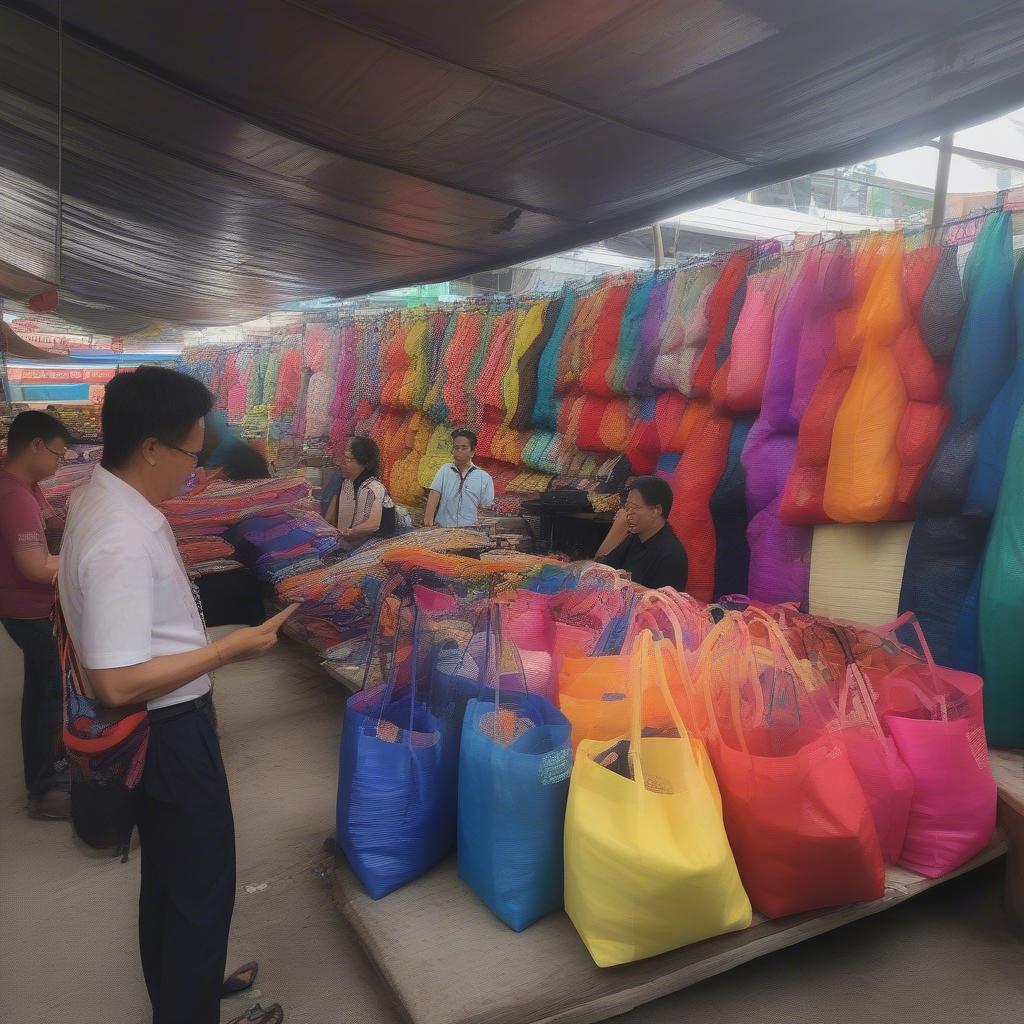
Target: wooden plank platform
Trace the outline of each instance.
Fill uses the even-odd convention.
[[[1006,837],[998,829],[991,844],[975,858],[943,879],[931,880],[899,868],[889,868],[885,895],[877,900],[772,921],[757,916],[749,929],[707,940],[648,960],[612,969],[596,968],[565,913],[552,914],[521,934],[514,933],[501,924],[458,877],[454,857],[421,879],[377,902],[369,898],[344,861],[335,867],[332,896],[407,1018],[414,1024],[595,1024],[761,956],[887,909],[1006,853]]]
[[[1024,933],[1024,751],[989,750],[990,762],[999,792],[997,811],[997,821],[1006,834],[1010,847],[1007,859],[1006,878],[1006,907],[1019,929]]]

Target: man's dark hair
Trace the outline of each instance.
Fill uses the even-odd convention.
[[[196,379],[165,367],[141,366],[133,372],[117,374],[106,386],[102,413],[103,453],[101,465],[109,470],[126,466],[132,455],[147,438],[154,438],[170,445],[180,446],[199,419],[203,418],[213,407],[212,397],[206,387]]]
[[[67,444],[73,440],[72,435],[64,423],[45,412],[34,410],[19,413],[11,423],[7,437],[8,456],[18,455],[30,445],[33,440],[40,439],[46,445],[57,439],[63,439]]]
[[[450,434],[453,442],[459,438],[465,438],[469,442],[471,450],[475,450],[477,443],[477,435],[469,429],[461,428],[455,430]]]
[[[378,476],[380,469],[380,455],[379,448],[375,441],[365,436],[353,436],[349,442],[349,448],[354,459],[362,465],[367,473],[372,476]]]
[[[636,490],[648,507],[660,506],[665,520],[669,517],[673,503],[673,495],[670,485],[662,478],[655,476],[641,476],[633,480],[629,485],[629,490]]]

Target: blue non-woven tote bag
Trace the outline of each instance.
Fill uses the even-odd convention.
[[[416,667],[420,617],[414,609],[412,656],[409,687],[396,694],[394,657],[386,684],[361,691],[348,699],[341,739],[336,831],[337,843],[371,898],[378,899],[423,874],[452,851],[456,833],[457,791],[455,783],[456,753],[437,720],[417,692]]]
[[[529,693],[498,691],[489,699],[471,699],[467,706],[462,737],[459,778],[458,872],[498,918],[518,932],[563,905],[563,829],[572,758],[570,721],[546,699]]]

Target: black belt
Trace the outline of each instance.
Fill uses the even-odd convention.
[[[162,723],[202,709],[211,703],[211,697],[209,692],[202,696],[165,707],[148,711],[148,719],[151,724]]]

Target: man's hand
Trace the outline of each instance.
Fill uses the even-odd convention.
[[[245,627],[229,634],[217,643],[224,664],[251,659],[267,653],[277,645],[279,629],[300,605],[295,602],[257,627]]]

